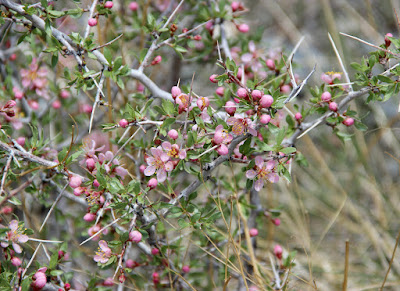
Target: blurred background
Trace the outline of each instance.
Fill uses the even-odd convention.
[[[366,132],[355,131],[352,139],[343,144],[331,132],[330,128],[321,126],[299,140],[297,146],[310,163],[308,167],[294,166],[292,170],[293,180],[291,184],[282,183],[262,190],[263,204],[270,208],[281,205],[283,209],[282,225],[275,229],[269,224],[270,234],[258,243],[260,259],[268,263],[268,256],[262,256],[262,249],[270,250],[274,240],[282,245],[286,251],[297,250],[296,265],[293,269],[289,290],[341,290],[344,278],[346,240],[349,242],[348,290],[375,290],[380,288],[387,272],[400,228],[399,218],[400,210],[400,175],[399,171],[400,155],[400,132],[399,95],[386,102],[365,105],[365,97],[352,104],[369,128]],[[351,78],[354,74],[349,64],[353,62],[360,62],[362,57],[375,49],[338,33],[343,32],[377,45],[383,44],[385,34],[389,32],[398,38],[399,32],[395,11],[400,14],[400,1],[348,0],[283,0],[269,1],[244,1],[250,12],[246,15],[252,31],[259,27],[263,28],[261,46],[268,50],[280,46],[288,54],[303,35],[305,38],[293,60],[300,65],[294,70],[303,79],[316,63],[318,69],[309,82],[310,86],[321,85],[320,75],[325,71],[342,71],[328,37],[328,31],[334,40]],[[400,290],[400,252],[397,250],[384,290]],[[297,103],[307,102],[309,93],[305,93]]]

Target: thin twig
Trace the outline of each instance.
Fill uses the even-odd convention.
[[[342,70],[345,76],[346,81],[349,85],[350,90],[352,93],[353,89],[352,84],[351,82],[347,71],[342,60],[338,50],[337,49],[333,39],[332,38],[329,32],[328,31],[328,36],[331,43],[334,51],[337,57]]]
[[[39,230],[40,233],[46,223],[49,217],[56,205],[60,200],[63,195],[64,192],[68,185],[69,184],[66,184],[60,193],[57,198],[54,202],[46,216]]]
[[[349,260],[349,242],[350,241],[346,240],[345,245],[345,261],[344,276],[342,288],[342,291],[346,291],[347,290],[348,272],[349,264],[348,266]]]
[[[384,280],[381,287],[380,286],[380,291],[382,291],[386,282],[388,276],[390,272],[391,267],[393,263],[395,255],[400,239],[400,230],[399,232],[396,239],[396,243],[394,247],[392,255],[387,272],[386,273]]]

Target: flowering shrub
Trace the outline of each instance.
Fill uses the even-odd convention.
[[[227,285],[254,290],[286,289],[291,270],[295,265],[295,254],[278,244],[263,249],[270,254],[268,269],[257,261],[256,242],[265,233],[262,220],[269,219],[275,228],[281,224],[280,210],[261,208],[259,194],[272,184],[291,182],[292,164],[307,164],[297,145],[297,140],[319,125],[326,127],[343,142],[349,137],[348,127],[363,131],[366,127],[349,103],[356,98],[367,96],[366,102],[385,101],[398,93],[399,66],[388,66],[390,59],[398,57],[400,41],[389,34],[367,60],[351,65],[357,72],[352,83],[346,73],[324,73],[319,80],[314,74],[315,68],[304,77],[293,73],[293,59],[296,49],[289,55],[278,50],[265,51],[257,39],[245,39],[252,31],[242,16],[248,11],[244,3],[237,1],[89,1],[90,5],[44,1],[20,4],[10,0],[0,0],[2,38],[1,65],[1,132],[2,174],[0,191],[1,221],[0,238],[4,256],[0,286],[12,286],[17,290],[51,290],[103,290],[117,285],[137,290],[169,288],[175,290],[226,289]],[[152,80],[153,73],[165,70],[172,55],[213,67],[201,82],[196,75],[167,86],[160,80]],[[195,86],[196,82],[208,85],[216,93],[208,95]],[[205,280],[210,269],[216,274],[212,282]],[[308,87],[311,78],[317,79],[318,87]],[[233,26],[237,35],[229,37],[227,30]],[[308,96],[307,103],[297,100],[300,94]]]

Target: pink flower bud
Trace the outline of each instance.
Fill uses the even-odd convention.
[[[96,218],[96,214],[92,213],[86,213],[83,218],[85,221],[90,222],[95,220]]]
[[[100,184],[96,178],[93,182],[93,186],[96,188],[100,186]]]
[[[173,86],[171,89],[171,94],[174,99],[179,95],[182,93],[180,88],[176,86]]]
[[[266,66],[271,70],[275,70],[276,66],[275,68],[275,64],[274,60],[271,59],[267,59],[266,62]]]
[[[178,132],[174,129],[171,129],[168,133],[169,138],[172,138],[170,139],[176,140],[179,136]]]
[[[15,86],[13,89],[15,99],[22,99],[24,95],[24,93],[17,88]]]
[[[239,88],[237,91],[237,96],[240,98],[246,98],[247,96],[247,90],[244,88]]]
[[[324,102],[327,102],[331,100],[331,93],[330,93],[326,91],[324,92],[323,92],[321,96],[321,100]]]
[[[344,125],[349,126],[353,125],[354,123],[354,119],[352,118],[346,118],[343,122]]]
[[[138,5],[136,2],[131,2],[129,5],[129,9],[132,11],[137,11],[139,6]]]
[[[281,224],[281,220],[278,218],[274,218],[276,219],[272,219],[273,224],[277,226],[279,226]]]
[[[385,36],[385,46],[388,47],[391,45],[391,40],[387,37],[393,37],[393,34],[391,33],[387,33]]]
[[[113,2],[111,1],[106,1],[104,5],[105,8],[110,9],[113,7]]]
[[[105,280],[104,281],[102,285],[105,286],[112,286],[114,285],[113,278],[110,277]]]
[[[160,281],[160,276],[157,272],[153,272],[152,276],[153,282],[154,284],[158,284]]]
[[[229,149],[228,148],[225,144],[221,144],[217,149],[217,153],[220,155],[227,155],[229,153]]]
[[[82,183],[82,179],[79,176],[73,175],[71,176],[70,176],[69,180],[69,184],[71,188],[75,188],[79,187]]]
[[[14,107],[15,105],[16,107],[16,102],[13,100],[9,100],[4,106],[3,108],[5,109],[9,109]]]
[[[11,260],[12,265],[18,267],[19,267],[22,263],[21,259],[17,257],[13,257]]]
[[[143,165],[140,165],[139,169],[141,173],[145,173],[144,172],[146,168],[146,165],[142,164]]]
[[[240,100],[238,98],[234,97],[234,102],[238,104],[240,103]]]
[[[7,214],[11,214],[13,212],[13,208],[10,206],[4,206],[0,211],[0,213]]]
[[[160,63],[162,61],[162,57],[159,55],[155,57],[151,63],[151,65],[155,65]]]
[[[188,265],[184,265],[182,268],[182,272],[187,273],[191,272],[190,271],[190,267]]]
[[[123,128],[126,128],[128,126],[129,122],[125,119],[121,119],[119,122],[119,126]]]
[[[148,188],[153,189],[157,187],[158,183],[157,179],[155,178],[151,178],[148,182],[147,187],[150,187]]]
[[[274,255],[280,260],[282,259],[282,255],[283,251],[282,247],[279,245],[275,245],[274,250]]]
[[[59,100],[55,100],[52,104],[52,107],[55,109],[57,109],[61,108],[61,104],[62,105],[60,101]]]
[[[82,187],[78,187],[76,188],[75,188],[73,192],[75,196],[79,196],[86,190]]]
[[[251,228],[249,231],[250,236],[253,237],[254,237],[258,235],[258,229],[254,228]]]
[[[263,124],[268,124],[270,122],[271,118],[271,116],[267,114],[263,114],[260,118],[260,122]]]
[[[284,84],[286,85],[283,85],[280,89],[281,92],[287,94],[289,94],[291,92],[291,88],[288,84]]]
[[[25,137],[18,137],[16,140],[16,141],[20,146],[24,146],[25,144],[25,139],[26,141]]]
[[[65,99],[69,97],[70,95],[68,91],[66,90],[61,90],[60,95],[61,98]]]
[[[193,38],[194,40],[199,41],[202,39],[201,35],[195,35]]]
[[[259,90],[253,90],[251,93],[251,95],[254,101],[255,99],[255,101],[261,99],[262,95],[262,92]]]
[[[91,114],[93,107],[91,105],[84,103],[86,104],[83,104],[81,108],[82,112],[89,114]]]
[[[240,68],[238,69],[237,78],[240,79],[242,78],[243,71],[242,68]]]
[[[209,78],[209,80],[213,83],[218,83],[218,80],[215,78],[219,76],[216,74],[212,74]]]
[[[160,252],[158,248],[153,248],[151,251],[152,255],[154,255],[154,256],[158,254],[160,253],[158,252]]]
[[[206,22],[205,26],[206,30],[210,31],[211,32],[213,30],[214,26],[213,21],[209,20],[211,21]]]
[[[236,107],[235,103],[231,101],[227,101],[225,105],[225,110],[228,114],[232,116],[234,115],[236,111]]]
[[[244,23],[245,24],[241,24],[238,26],[238,30],[243,33],[245,33],[249,32],[250,28],[249,25]]]
[[[9,60],[11,61],[15,61],[17,57],[18,56],[14,53],[10,55]]]
[[[240,7],[240,2],[236,1],[233,1],[231,4],[231,8],[233,12],[237,11]]]
[[[302,114],[299,112],[298,111],[295,115],[295,119],[298,121],[300,121],[302,118]]]
[[[129,233],[129,239],[134,242],[139,243],[142,239],[142,235],[139,231],[135,230]]]
[[[70,291],[71,285],[69,283],[65,283],[64,288],[64,290],[68,291],[69,289]]]
[[[92,158],[88,158],[86,161],[86,166],[89,171],[93,171],[95,169],[96,165],[96,163],[94,159]]]
[[[92,27],[97,25],[97,19],[95,18],[90,18],[88,21],[88,25]]]
[[[126,267],[132,269],[140,265],[135,261],[131,259],[128,259],[126,262]]]
[[[216,90],[216,94],[220,96],[224,96],[224,91],[225,91],[224,87],[218,87]]]
[[[125,275],[122,273],[119,277],[119,281],[120,283],[124,283],[126,279]]]
[[[338,106],[336,102],[331,102],[329,105],[329,109],[332,111],[336,112],[338,110]]]
[[[47,283],[47,279],[45,273],[41,272],[42,271],[38,271],[33,275],[32,279],[33,281],[31,285],[34,290],[39,290],[43,288],[46,284]]]
[[[267,108],[271,107],[272,103],[273,105],[274,100],[272,96],[270,95],[263,95],[260,100],[260,106],[263,108]]]

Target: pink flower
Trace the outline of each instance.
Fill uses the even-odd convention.
[[[279,177],[274,171],[275,165],[276,167],[276,162],[273,160],[268,161],[265,165],[262,156],[258,156],[255,158],[256,170],[251,169],[246,172],[246,176],[248,179],[252,179],[256,178],[255,187],[255,191],[260,191],[264,184],[264,179],[268,179],[271,183],[275,183],[279,181]]]
[[[247,132],[254,136],[257,136],[257,132],[254,128],[253,126],[253,122],[248,118],[239,118],[231,117],[227,120],[227,124],[232,125],[233,125],[232,132],[237,135],[241,135]]]
[[[150,149],[153,156],[154,157],[148,157],[146,161],[148,163],[148,167],[145,169],[144,173],[146,176],[150,176],[154,174],[156,171],[157,175],[157,179],[160,183],[164,182],[167,176],[166,172],[169,172],[173,170],[173,164],[170,160],[170,156],[161,149],[161,147],[155,148],[154,147]]]
[[[172,144],[167,141],[166,141],[162,143],[162,147],[167,154],[169,156],[173,158],[185,159],[186,157],[186,150],[180,150],[179,145],[175,144],[171,145]]]
[[[207,107],[209,106],[210,102],[208,98],[206,97],[200,97],[197,101],[196,103],[198,107],[201,111]]]
[[[189,96],[187,94],[181,93],[183,94],[178,95],[175,100],[175,101],[177,105],[178,103],[180,112],[184,111],[185,110],[189,107],[190,103]]]
[[[7,232],[6,236],[6,240],[8,240],[8,242],[5,241],[1,242],[1,246],[4,248],[8,247],[10,241],[12,243],[13,249],[14,249],[16,253],[21,253],[22,249],[18,243],[24,243],[28,241],[29,239],[28,235],[23,234],[24,230],[22,226],[19,226],[18,221],[16,220],[12,220],[9,225],[10,231]]]
[[[103,240],[99,241],[99,246],[98,251],[97,251],[95,256],[94,257],[94,261],[99,262],[102,264],[103,264],[107,263],[110,258],[112,254],[111,250],[108,246],[107,242]]]
[[[229,132],[223,128],[223,125],[218,125],[214,134],[214,139],[213,139],[215,144],[227,144],[231,142],[233,138],[233,136],[227,133]]]
[[[46,78],[48,73],[46,68],[41,68],[39,69],[36,58],[34,58],[28,69],[22,69],[20,70],[20,74],[22,78],[22,86],[31,90],[35,90],[37,95],[38,95],[45,98],[45,99],[49,99],[49,96],[45,87],[47,86],[47,80]]]

